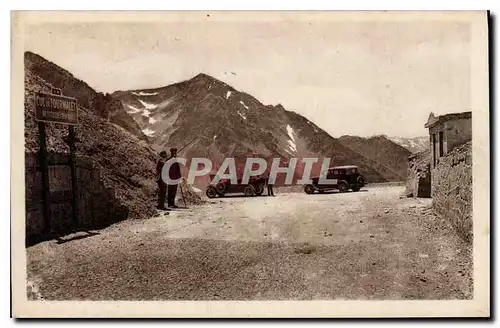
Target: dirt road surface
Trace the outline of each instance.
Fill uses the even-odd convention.
[[[446,222],[432,215],[431,199],[399,199],[403,187],[370,187],[358,192],[310,195],[299,193],[278,193],[276,197],[235,197],[211,200],[209,204],[176,211],[167,216],[159,216],[148,220],[123,222],[99,231],[95,235],[62,243],[49,241],[27,248],[28,273],[30,297],[54,300],[272,300],[296,299],[305,300],[358,299],[470,299],[472,295],[472,261],[469,247],[458,238]]]

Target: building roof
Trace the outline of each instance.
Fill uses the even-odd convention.
[[[425,124],[425,128],[431,128],[431,127],[436,125],[450,120],[461,119],[471,119],[472,115],[471,111],[467,111],[469,112],[454,113],[442,115],[437,117],[431,112],[428,119],[427,123]]]

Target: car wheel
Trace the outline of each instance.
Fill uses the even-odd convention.
[[[305,193],[308,194],[313,194],[315,189],[313,185],[306,185],[304,188]]]
[[[209,186],[206,191],[206,196],[209,198],[215,198],[217,196],[217,192],[215,188],[213,186]]]
[[[342,193],[347,192],[349,188],[347,184],[343,182],[342,182],[338,184],[338,190]]]
[[[245,196],[249,197],[254,195],[255,194],[255,190],[253,186],[249,185],[247,185],[244,190],[244,192]]]

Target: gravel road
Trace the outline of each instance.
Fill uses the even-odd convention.
[[[29,297],[51,300],[272,300],[298,299],[302,300],[361,299],[470,299],[472,295],[472,272],[471,249],[457,237],[446,222],[432,214],[430,199],[399,199],[404,187],[375,186],[357,192],[308,195],[301,193],[278,193],[276,197],[232,197],[211,200],[209,204],[176,211],[167,216],[159,216],[146,220],[122,222],[88,236],[82,233],[63,243],[49,241],[27,248]]]

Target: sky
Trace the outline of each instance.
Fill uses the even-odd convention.
[[[220,20],[208,18],[201,20],[169,22],[100,22],[78,23],[41,23],[28,28],[24,37],[25,49],[36,53],[66,69],[100,92],[109,92],[160,87],[188,79],[200,73],[208,74],[225,82],[237,89],[251,94],[264,104],[281,105],[306,117],[335,137],[348,134],[367,137],[382,134],[401,137],[427,136],[424,125],[430,112],[441,114],[471,110],[470,79],[470,62],[471,54],[470,27],[467,23],[448,21],[357,21],[292,19],[259,21],[245,20]]]

